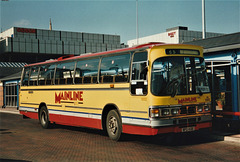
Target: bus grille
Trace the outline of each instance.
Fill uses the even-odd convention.
[[[196,107],[194,106],[189,106],[188,109],[188,114],[195,114],[196,112]]]
[[[187,118],[183,119],[179,119],[178,121],[178,124],[193,124],[197,123],[198,119],[196,118],[190,118],[186,119]]]
[[[194,106],[183,106],[185,107],[181,107],[180,110],[180,114],[196,114],[196,107]]]

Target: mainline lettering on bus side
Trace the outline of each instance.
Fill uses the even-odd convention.
[[[61,100],[65,100],[78,101],[83,101],[83,96],[82,98],[83,92],[84,91],[66,91],[62,92],[58,92],[60,93],[55,92],[55,103],[61,103]]]
[[[178,99],[178,104],[188,103],[193,102],[197,102],[197,98],[195,97],[188,97],[186,98]]]

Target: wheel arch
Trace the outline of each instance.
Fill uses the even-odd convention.
[[[119,108],[114,104],[112,103],[109,104],[105,105],[103,109],[101,119],[102,128],[105,132],[106,130],[106,120],[108,112],[112,110],[116,110],[120,118],[122,124],[121,112],[120,114]]]

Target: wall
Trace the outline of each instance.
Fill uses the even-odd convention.
[[[12,37],[14,33],[14,28],[13,27],[1,33],[0,34],[0,39],[5,39],[7,37]]]
[[[171,31],[170,31],[158,34],[148,36],[139,38],[138,40],[138,44],[142,44],[151,42],[155,42],[172,43],[179,43],[179,30],[173,30]],[[130,40],[126,43],[131,47],[135,45],[137,45],[137,40],[135,39],[131,40]]]
[[[0,108],[2,108],[3,104],[3,84],[4,83],[0,82]]]

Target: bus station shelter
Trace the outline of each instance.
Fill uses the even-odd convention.
[[[190,44],[197,45],[204,47],[204,57],[206,62],[209,81],[210,86],[212,95],[212,104],[213,116],[215,120],[222,123],[221,127],[225,126],[240,131],[240,78],[239,74],[240,68],[240,33],[232,33],[234,34],[229,34],[217,37],[210,38],[186,43],[186,44]]]

